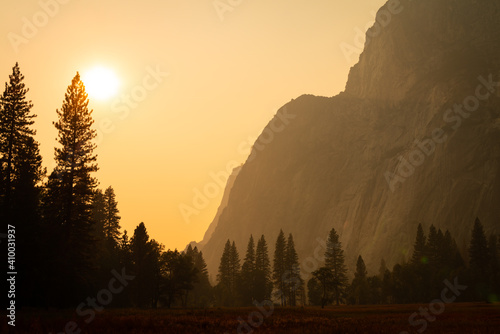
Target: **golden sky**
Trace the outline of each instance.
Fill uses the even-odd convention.
[[[6,82],[15,62],[19,62],[36,114],[37,139],[40,143],[45,166],[52,171],[56,131],[52,123],[56,118],[56,109],[61,107],[65,91],[78,70],[82,75],[98,65],[115,72],[120,84],[117,95],[105,100],[89,99],[100,138],[97,154],[100,169],[97,175],[101,187],[114,186],[122,219],[121,226],[130,232],[142,221],[146,224],[149,234],[167,247],[183,249],[190,240],[200,241],[215,213],[222,196],[222,187],[213,187],[212,173],[221,175],[228,164],[244,162],[248,155],[248,149],[280,106],[303,94],[332,96],[343,90],[349,69],[357,60],[357,55],[343,52],[341,46],[359,50],[361,32],[374,22],[374,12],[386,1],[378,0],[333,1],[329,0],[146,0],[142,1],[94,0],[17,0],[0,4],[0,63],[0,83]],[[211,192],[205,203],[193,203],[196,191],[206,195],[206,188]],[[180,212],[181,206],[198,210],[187,219]]]

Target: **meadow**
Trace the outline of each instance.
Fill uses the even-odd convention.
[[[324,309],[317,307],[292,308],[282,307],[259,309],[255,307],[243,308],[179,309],[142,310],[138,309],[111,309],[98,312],[95,318],[87,324],[72,310],[29,310],[19,311],[16,323],[15,333],[50,333],[54,334],[65,333],[83,334],[88,333],[117,333],[121,334],[164,333],[282,333],[292,334],[297,333],[417,333],[500,333],[500,304],[470,303],[447,304],[444,311],[439,314],[413,317],[413,327],[409,321],[409,317],[420,308],[426,308],[430,306],[422,304],[329,307]],[[4,322],[0,332],[7,333],[11,327]],[[76,322],[68,325],[70,321]]]

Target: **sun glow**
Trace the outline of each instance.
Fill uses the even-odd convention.
[[[95,67],[88,71],[82,76],[82,80],[85,86],[87,94],[91,97],[100,100],[105,100],[111,98],[117,94],[119,85],[119,81],[117,77],[113,71],[108,68],[104,67]]]

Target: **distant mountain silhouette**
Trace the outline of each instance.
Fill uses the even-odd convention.
[[[332,98],[304,95],[286,104],[264,130],[257,143],[267,143],[254,148],[254,154],[242,167],[231,189],[227,204],[216,218],[217,226],[209,238],[201,245],[211,276],[215,276],[224,244],[227,239],[235,240],[242,253],[250,235],[265,235],[272,253],[280,228],[294,235],[297,251],[301,259],[310,257],[333,226],[339,232],[346,256],[346,263],[352,272],[359,254],[364,257],[369,272],[374,273],[383,257],[390,268],[397,262],[410,257],[418,223],[422,223],[426,231],[430,224],[450,230],[464,252],[475,218],[479,216],[487,232],[500,233],[500,87],[493,82],[500,81],[500,2],[496,0],[402,0],[397,8],[389,2],[379,10],[381,21],[389,12],[390,20],[383,29],[377,24],[369,30],[367,43],[358,63],[351,69],[345,91]],[[276,131],[275,121],[283,119],[285,113],[293,116],[281,131]]]

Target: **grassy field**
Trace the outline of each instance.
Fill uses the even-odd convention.
[[[15,333],[82,333],[208,333],[316,333],[394,333],[398,334],[402,332],[415,333],[423,332],[428,333],[500,333],[500,304],[466,303],[446,304],[444,311],[440,314],[414,317],[412,326],[408,320],[412,313],[419,312],[419,307],[428,309],[429,305],[342,306],[322,309],[314,307],[261,309],[255,308],[221,308],[188,310],[184,309],[162,310],[117,309],[98,312],[93,320],[86,324],[87,317],[83,318],[76,315],[75,311],[22,311],[17,314]],[[4,320],[0,333],[8,333],[9,327]]]

